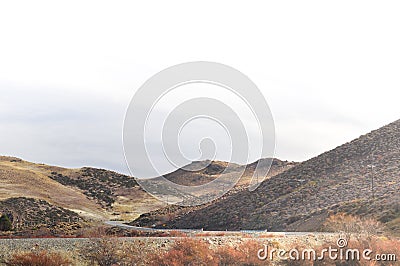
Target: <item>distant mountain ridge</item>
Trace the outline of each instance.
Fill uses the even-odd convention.
[[[239,185],[248,184],[253,177],[253,174],[256,166],[263,168],[269,168],[269,176],[274,175],[278,172],[284,171],[297,164],[296,162],[282,161],[278,159],[268,158],[263,158],[247,165],[242,165],[220,161],[212,161],[208,160],[200,161],[196,161],[177,170],[171,173],[164,175],[165,178],[177,184],[189,186],[196,186],[208,183],[217,178],[222,174],[229,165],[229,173],[232,173],[244,171],[241,180],[239,181]]]
[[[142,214],[139,218],[130,223],[131,225],[138,226],[147,226],[162,225],[173,217],[181,217],[191,212],[202,209],[209,205],[214,204],[227,197],[235,194],[243,190],[248,190],[250,182],[253,177],[256,167],[266,168],[270,169],[266,178],[270,178],[291,168],[299,164],[298,162],[284,161],[275,158],[263,158],[247,165],[232,164],[230,172],[227,174],[234,174],[243,173],[241,177],[233,188],[220,198],[217,199],[212,202],[198,206],[182,207],[178,205],[172,205],[147,213]],[[202,161],[200,162],[194,162],[184,168],[187,169],[197,169],[201,168],[201,170],[190,172],[179,169],[165,176],[169,180],[182,185],[199,185],[203,183],[212,181],[222,173],[228,165],[228,162],[214,161]]]

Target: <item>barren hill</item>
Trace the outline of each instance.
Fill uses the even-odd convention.
[[[165,178],[177,184],[188,186],[196,186],[208,183],[217,178],[225,169],[228,165],[228,162],[216,161],[212,161],[207,160],[203,161],[196,161],[177,170],[171,173],[164,175]],[[233,163],[232,167],[238,170],[241,166]]]
[[[270,166],[267,178],[270,178],[291,168],[298,164],[297,162],[282,161],[278,159],[264,158],[247,165],[240,165],[234,164],[230,171],[227,175],[244,171],[242,176],[234,188],[222,197],[210,203],[192,207],[184,207],[175,205],[171,205],[151,212],[143,214],[137,219],[129,224],[139,226],[145,226],[162,225],[172,217],[179,217],[184,216],[191,212],[202,209],[223,199],[240,191],[247,189],[256,167],[258,163],[260,167],[268,167]],[[192,186],[206,183],[211,181],[220,176],[220,175],[228,165],[228,162],[214,161],[203,161],[195,162],[183,168],[164,176],[169,180],[179,184]],[[186,171],[189,169],[202,169],[197,171]]]
[[[29,230],[35,230],[42,229],[43,233],[60,234],[64,235],[73,233],[86,225],[84,219],[74,212],[51,204],[43,200],[23,197],[19,197],[15,198],[9,198],[0,202],[0,213],[7,215],[11,222],[14,230],[23,235],[27,236]]]
[[[86,197],[82,192],[70,187],[65,186],[53,180],[48,177],[52,171],[67,171],[66,169],[27,162],[17,158],[0,156],[0,200],[18,197],[27,197],[45,200],[55,205],[63,207],[67,209],[74,210],[78,213],[86,214],[89,217],[97,218],[102,217],[104,213],[100,206]]]
[[[363,216],[373,217],[384,223],[392,230],[399,232],[400,214],[400,119],[390,124],[334,149],[295,166],[263,182],[258,189],[253,192],[243,190],[222,199],[202,208],[180,215],[174,216],[168,221],[166,226],[172,228],[201,228],[213,230],[266,229],[276,231],[286,230],[301,231],[318,231],[329,212],[343,212]],[[372,179],[374,179],[374,188],[372,191]]]
[[[189,186],[196,186],[208,183],[217,178],[222,174],[226,168],[230,165],[229,171],[223,174],[227,174],[244,171],[243,175],[239,181],[238,185],[248,185],[252,177],[258,162],[260,162],[259,167],[270,167],[269,177],[288,169],[298,163],[294,162],[282,161],[278,159],[265,158],[247,165],[242,165],[220,161],[212,161],[208,160],[200,161],[196,161],[171,173],[164,175],[165,178],[177,184]]]
[[[89,219],[101,220],[110,219],[132,219],[137,217],[142,213],[150,211],[164,206],[164,204],[156,200],[140,188],[132,177],[101,169],[90,168],[86,167],[78,169],[69,169],[24,161],[18,158],[4,156],[0,156],[0,201],[11,198],[26,197],[45,201],[52,205],[73,211],[83,217]]]

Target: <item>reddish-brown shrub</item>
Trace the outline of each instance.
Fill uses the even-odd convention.
[[[348,241],[352,235],[359,239],[365,237],[370,238],[384,231],[384,226],[379,222],[371,218],[360,217],[349,215],[343,213],[339,213],[330,216],[325,222],[323,228],[327,231],[336,232],[341,233]]]
[[[157,265],[268,265],[269,261],[262,261],[257,258],[257,251],[263,246],[257,241],[246,241],[236,247],[225,245],[214,249],[210,249],[210,245],[201,240],[191,239],[181,239],[183,240],[176,241],[170,249],[160,254],[155,255],[152,260],[152,264]]]
[[[180,231],[170,231],[169,233],[169,237],[187,237],[187,233]]]
[[[379,239],[375,244],[375,245],[373,248],[376,253],[385,254],[396,254],[396,256],[399,260],[400,258],[400,240],[396,239]]]
[[[314,265],[364,265],[368,266],[383,265],[398,265],[398,259],[400,256],[400,241],[396,239],[391,239],[375,237],[367,237],[363,238],[358,238],[349,241],[345,249],[359,250],[360,254],[360,260],[357,259],[353,260],[352,259],[346,260],[332,260],[327,257],[323,260],[314,263]],[[375,261],[375,254],[385,254],[387,255],[391,254],[395,254],[397,261]],[[329,243],[325,243],[318,247],[313,247],[319,255],[322,249],[329,246],[336,247],[337,244],[333,242]],[[370,261],[363,259],[361,255],[365,249],[369,249],[373,252],[368,256],[373,259]]]
[[[118,263],[124,259],[124,255],[121,250],[118,242],[116,238],[100,238],[96,239],[92,239],[90,243],[81,250],[81,255],[93,264],[96,263],[97,265],[104,266],[114,265]]]
[[[173,247],[167,251],[163,253],[155,255],[152,262],[155,265],[165,266],[196,265],[215,265],[215,262],[213,262],[213,252],[209,248],[207,244],[202,241],[198,240],[189,239],[185,238],[187,239],[178,240],[174,243]]]
[[[267,238],[282,237],[285,235],[281,233],[275,233],[269,232],[267,233],[262,233],[257,236],[257,238]]]
[[[16,266],[62,266],[71,265],[71,261],[69,259],[58,253],[50,253],[46,251],[41,251],[39,252],[32,252],[16,253],[12,255],[10,259],[6,263],[7,265]]]
[[[89,238],[99,238],[107,236],[107,227],[103,226],[96,226],[94,227],[88,227],[81,229],[79,233],[78,232],[78,237]]]
[[[259,249],[263,248],[261,242],[253,240],[248,240],[237,246],[223,246],[218,248],[215,252],[215,257],[218,258],[218,265],[261,265],[268,265],[271,263],[268,260],[262,261],[258,258],[257,254]]]
[[[198,237],[208,237],[212,236],[210,237],[215,236],[225,236],[229,233],[223,232],[219,232],[215,233],[211,232],[206,232],[202,233],[196,233],[195,236]]]
[[[263,246],[259,241],[251,240],[247,240],[242,243],[238,248],[241,253],[242,253],[242,257],[243,265],[267,265],[268,261],[262,261],[257,257],[257,253],[259,249],[263,247]]]
[[[231,265],[240,265],[243,255],[238,249],[228,246],[224,246],[219,248],[215,251],[215,256],[218,260],[218,265],[224,266]]]

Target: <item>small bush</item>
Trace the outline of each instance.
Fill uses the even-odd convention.
[[[262,261],[257,258],[257,251],[263,246],[257,241],[246,241],[236,247],[228,246],[223,246],[213,249],[212,250],[208,244],[201,240],[189,239],[184,239],[175,242],[173,246],[168,250],[160,254],[155,254],[151,262],[151,265],[170,265],[174,266],[183,265],[212,265],[217,266],[234,265],[238,266],[251,265],[268,265],[269,261]]]
[[[242,253],[237,249],[227,246],[223,246],[225,247],[221,247],[216,250],[216,256],[218,259],[218,265],[224,266],[231,265],[241,265],[239,264],[242,259]]]
[[[262,261],[258,259],[257,252],[262,246],[260,242],[252,240],[252,241],[249,240],[244,242],[240,245],[236,247],[228,246],[219,247],[215,252],[216,257],[218,262],[217,265],[221,266],[236,265],[234,266],[253,265],[269,265],[271,261]]]
[[[373,237],[369,238],[359,239],[356,238],[349,241],[345,249],[346,250],[351,249],[360,251],[360,260],[351,258],[347,260],[343,259],[344,260],[332,260],[327,257],[321,261],[317,261],[312,265],[319,266],[325,265],[340,266],[353,266],[363,265],[367,266],[390,265],[398,265],[398,259],[400,255],[400,241],[396,239],[390,239],[383,237]],[[377,254],[395,254],[397,261],[378,261],[374,260],[374,256]],[[317,252],[317,254],[321,254],[321,250],[330,246],[335,247],[337,244],[334,242],[328,242],[321,245],[322,246],[313,247]],[[369,255],[372,260],[370,261],[362,258],[361,254],[365,249],[369,249],[373,252]],[[295,265],[293,264],[285,264],[288,265]]]
[[[6,263],[6,265],[15,266],[62,266],[71,265],[71,261],[67,258],[58,253],[49,253],[46,251],[42,251],[40,252],[30,252],[16,253],[12,255],[10,259]]]
[[[120,264],[118,265],[151,265],[151,260],[152,256],[154,253],[149,247],[147,243],[142,241],[137,241],[134,243],[127,241],[123,241],[121,243]]]
[[[369,218],[362,218],[355,216],[349,215],[342,213],[332,215],[325,221],[324,225],[324,229],[327,231],[340,232],[348,241],[352,235],[359,239],[365,237],[370,240],[374,236],[375,236],[384,231],[384,226],[379,222],[373,219]]]
[[[91,265],[107,266],[116,265],[123,260],[122,255],[123,255],[121,250],[119,244],[115,238],[101,238],[97,239],[93,239],[90,244],[83,248],[80,253],[86,259],[91,262]]]
[[[0,217],[0,231],[11,231],[12,229],[12,224],[8,216],[4,214]]]
[[[202,241],[187,239],[183,239],[175,242],[171,249],[161,254],[158,254],[153,258],[152,265],[168,266],[189,265],[216,265],[213,262],[213,255],[207,244]]]
[[[103,226],[95,226],[97,227],[92,227],[82,228],[78,234],[79,237],[90,238],[99,238],[106,237],[107,235],[107,227]]]

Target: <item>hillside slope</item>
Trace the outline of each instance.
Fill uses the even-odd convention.
[[[27,197],[41,199],[58,206],[68,209],[74,210],[77,212],[92,218],[99,218],[105,214],[99,205],[90,200],[81,192],[70,187],[65,186],[53,180],[48,177],[52,171],[66,171],[66,169],[27,162],[17,158],[1,156],[0,159],[0,200],[19,197]]]
[[[399,230],[400,204],[400,119],[390,124],[300,164],[263,182],[258,189],[253,192],[244,190],[226,197],[204,208],[174,217],[166,223],[169,228],[201,228],[213,230],[266,229],[276,231],[286,230],[301,231],[318,231],[329,212],[344,212],[362,216],[371,216],[381,221],[394,231]],[[372,192],[371,185],[372,178],[374,178],[374,192]]]
[[[243,190],[247,190],[254,173],[256,167],[259,163],[259,167],[268,167],[270,166],[267,178],[270,178],[291,168],[298,164],[297,162],[282,161],[278,159],[264,158],[247,165],[233,165],[232,170],[229,174],[239,173],[243,172],[242,176],[234,187],[226,194],[209,203],[197,206],[184,207],[176,205],[172,205],[147,213],[142,214],[139,218],[130,223],[131,225],[140,226],[151,226],[155,225],[160,227],[167,221],[173,217],[175,218],[187,215],[188,213],[202,209],[212,204],[215,204],[225,198]],[[180,169],[165,176],[169,180],[182,185],[199,185],[211,181],[220,176],[220,175],[228,165],[228,162],[214,161],[202,161],[198,162],[194,162],[184,168],[187,169],[201,169],[201,170],[190,172]]]
[[[0,200],[2,208],[0,212],[5,210],[10,198],[26,198],[42,200],[53,206],[73,211],[87,220],[104,220],[115,219],[128,221],[137,218],[142,214],[165,208],[166,204],[156,199],[142,189],[137,183],[134,178],[108,170],[85,167],[77,169],[71,169],[28,162],[14,157],[0,156]],[[218,176],[220,170],[225,168],[226,162],[212,162],[209,166],[200,171],[190,172],[179,169],[165,176],[172,181],[178,183],[195,185],[204,182],[208,182]],[[286,162],[277,161],[271,169],[284,169]],[[191,166],[198,167],[211,162],[194,162]],[[7,211],[18,212],[17,205],[13,204]],[[241,180],[240,184],[249,182],[249,178]],[[235,169],[242,170],[244,166],[237,165]],[[293,165],[288,162],[288,166]]]
[[[121,219],[132,219],[137,217],[142,213],[150,211],[165,206],[165,204],[156,200],[140,188],[133,178],[128,176],[119,174],[111,171],[86,167],[78,169],[70,169],[28,162],[14,157],[0,156],[0,201],[11,198],[26,197],[45,201],[53,205],[69,210],[73,211],[85,218],[92,220]]]
[[[15,198],[10,198],[0,201],[0,213],[7,215],[12,224],[13,232],[10,233],[23,235],[27,236],[33,233],[37,235],[41,234],[36,231],[40,228],[42,233],[50,235],[63,234],[61,235],[73,234],[77,232],[77,230],[86,226],[84,219],[74,212],[51,204],[43,200],[23,197],[19,197]],[[33,230],[30,233],[29,230]]]
[[[229,162],[204,160],[206,161],[197,161],[166,175],[165,178],[175,183],[188,186],[198,186],[212,181],[220,176],[228,166]],[[258,162],[260,163],[259,168],[265,168],[270,167],[268,177],[270,177],[286,170],[297,164],[297,162],[282,161],[278,159],[265,158],[246,165],[242,165],[231,163],[230,166],[231,170],[225,174],[227,174],[244,171],[242,176],[236,186],[249,185]],[[189,169],[202,169],[195,171]]]

